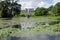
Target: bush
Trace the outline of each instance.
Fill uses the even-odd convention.
[[[26,17],[26,15],[24,14],[20,14],[21,17]]]

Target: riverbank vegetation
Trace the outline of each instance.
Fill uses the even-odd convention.
[[[53,35],[57,33],[60,33],[60,24],[55,24],[57,25],[53,25],[47,26],[43,25],[36,27],[29,27],[25,29],[12,28],[8,28],[2,29],[0,31],[0,37],[12,36],[15,37],[13,36],[19,37],[23,37],[27,36],[25,37],[29,36],[27,37],[33,36],[39,34],[44,34]]]

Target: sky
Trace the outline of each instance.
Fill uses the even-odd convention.
[[[33,8],[36,9],[38,7],[43,7],[47,8],[51,6],[52,5],[54,5],[58,2],[60,2],[60,0],[20,0],[18,3],[22,5],[21,9],[29,8]]]

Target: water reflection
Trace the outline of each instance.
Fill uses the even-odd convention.
[[[36,26],[40,26],[40,25],[53,25],[53,24],[57,24],[60,23],[60,20],[57,21],[53,21],[53,22],[40,22],[40,20],[39,19],[24,19],[25,20],[21,19],[21,25],[19,24],[20,22],[19,22],[20,20],[16,24],[16,20],[14,21],[14,20],[9,20],[7,21],[8,22],[7,25],[8,25],[8,23],[10,23],[9,25],[10,25],[11,27],[13,27],[13,28],[20,28],[21,26],[25,28],[25,27],[36,27]],[[60,40],[60,34],[56,34],[51,36],[47,34],[38,34],[39,35],[33,36],[33,37],[11,37],[11,36],[8,36],[9,37],[3,38],[4,40]],[[6,22],[6,20],[3,21],[3,22]],[[11,24],[13,24],[12,26]],[[27,22],[27,21],[29,21]],[[10,22],[9,21],[10,21]],[[18,24],[17,24],[18,23]],[[8,27],[8,26],[7,26]]]
[[[18,37],[11,37],[9,36],[5,39],[8,40],[20,40],[22,38]]]
[[[17,25],[12,25],[12,28],[21,28],[21,24],[15,24]]]
[[[56,35],[55,40],[60,40],[60,34],[56,34],[55,37]]]
[[[44,34],[40,34],[32,37],[13,37],[9,36],[4,39],[5,40],[60,40],[60,34],[50,35]]]
[[[21,21],[21,25],[23,28],[30,27],[34,27],[42,25],[50,25],[59,24],[60,23],[60,19],[53,19],[56,21],[48,21],[51,19],[42,19],[42,20],[38,18],[28,18],[30,19],[26,18],[21,18],[20,21]],[[42,21],[45,20],[47,21]],[[40,22],[40,20],[41,20],[41,21]]]
[[[49,36],[49,40],[55,40],[55,35],[51,36]]]
[[[0,29],[3,27],[7,27],[6,28],[13,25],[13,26],[17,27],[15,26],[21,26],[22,28],[31,27],[36,27],[42,25],[50,25],[59,24],[60,23],[60,19],[52,19],[54,20],[58,20],[56,21],[48,21],[51,19],[46,18],[48,19],[40,18],[42,19],[38,18],[29,18],[29,19],[25,17],[20,17],[22,18],[15,18],[11,20],[10,19],[8,20],[9,19],[4,19],[0,20],[0,24],[1,28]],[[18,20],[17,21],[17,19],[18,19]],[[45,20],[46,20],[46,21],[45,22]]]

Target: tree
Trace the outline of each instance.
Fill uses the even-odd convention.
[[[56,9],[57,15],[60,15],[60,2],[59,2],[55,5]]]
[[[48,8],[48,12],[49,10],[50,12],[53,7],[53,5],[52,5]]]
[[[49,14],[56,16],[60,15],[60,2],[59,2],[54,6],[53,6],[49,12]]]
[[[3,0],[5,1],[1,1],[0,4],[0,8],[2,11],[1,17],[2,15],[2,17],[6,17],[7,18],[12,17],[17,15],[17,17],[20,13],[21,7],[21,5],[16,2],[19,0],[14,1],[16,0]]]
[[[45,8],[40,8],[38,7],[35,11],[35,15],[37,16],[41,16],[48,15],[48,10]]]

